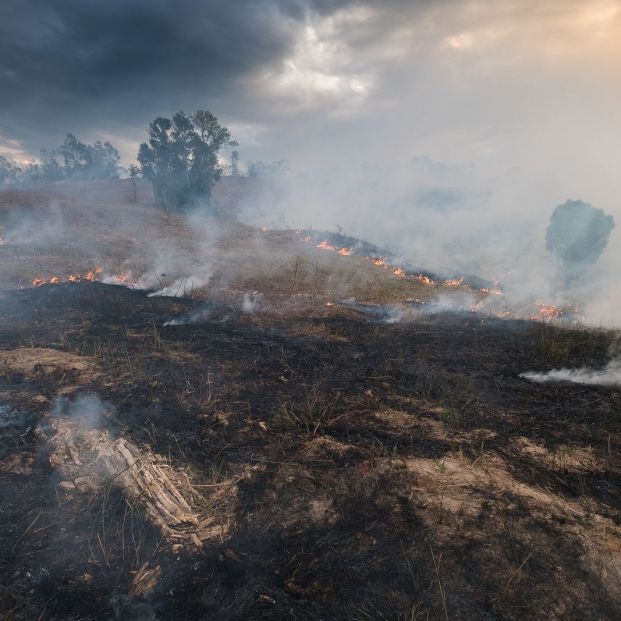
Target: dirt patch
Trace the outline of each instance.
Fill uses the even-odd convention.
[[[31,348],[21,347],[10,351],[0,351],[0,376],[4,376],[12,381],[31,380],[46,384],[57,383],[57,394],[68,394],[97,378],[100,373],[95,362],[89,358],[60,350],[45,348]],[[45,403],[47,399],[44,395],[35,395],[34,399],[40,403]]]

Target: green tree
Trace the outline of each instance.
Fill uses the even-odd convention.
[[[548,251],[555,260],[560,270],[564,285],[568,286],[584,280],[587,276],[590,268],[595,264],[605,249],[615,225],[613,216],[607,214],[602,210],[580,200],[568,200],[564,204],[557,206],[552,215],[546,233],[546,244]]]
[[[107,179],[117,177],[118,169],[118,164],[120,157],[117,150],[108,142],[97,141],[94,145],[84,144],[72,134],[67,134],[65,141],[58,149],[58,154],[63,157],[65,177],[75,179]]]
[[[186,210],[197,201],[209,201],[213,185],[221,176],[222,170],[218,160],[218,152],[225,145],[232,143],[229,130],[220,125],[215,115],[206,110],[199,110],[190,117],[180,110],[170,119],[159,117],[150,124],[148,132],[148,141],[140,145],[138,155],[143,177],[151,182],[157,204],[168,210],[181,211]]]

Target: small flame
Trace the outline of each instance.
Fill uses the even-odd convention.
[[[428,277],[422,274],[420,274],[414,277],[423,284],[430,286],[434,285],[434,282]]]
[[[495,287],[491,287],[493,288],[482,288],[479,290],[481,293],[485,293],[489,295],[502,296],[504,296],[504,293],[499,289]]]
[[[121,284],[133,284],[134,282],[130,277],[128,273],[120,273],[122,274],[117,274],[112,276],[112,280],[116,283]]]
[[[375,265],[379,267],[386,268],[387,268],[386,259],[383,257],[377,257],[373,259],[374,266]]]
[[[338,249],[338,254],[345,256],[348,256],[352,254],[352,251],[350,247],[344,247],[339,250]]]
[[[445,280],[443,284],[448,287],[458,288],[462,286],[464,282],[464,278],[462,277],[463,278]]]
[[[539,318],[546,320],[555,320],[560,318],[563,314],[563,310],[553,305],[539,305]]]
[[[317,248],[324,250],[332,251],[336,251],[337,249],[326,241],[324,240],[317,245]]]
[[[404,278],[406,277],[406,273],[404,269],[400,267],[398,267],[393,269],[393,274],[398,277],[400,278]]]
[[[35,288],[47,284],[54,284],[84,282],[93,282],[102,272],[102,268],[98,266],[96,268],[83,274],[76,273],[65,276],[60,276],[54,275],[48,279],[34,278],[32,284]]]

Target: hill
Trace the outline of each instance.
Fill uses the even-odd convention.
[[[0,344],[0,609],[7,619],[430,619],[617,618],[621,615],[620,446],[621,399],[618,388],[565,383],[537,384],[520,377],[524,371],[605,364],[616,334],[556,320],[515,319],[493,303],[502,297],[475,283],[437,279],[394,265],[370,246],[321,233],[256,230],[233,221],[163,213],[126,195],[127,183],[64,186],[0,195],[1,247]]]

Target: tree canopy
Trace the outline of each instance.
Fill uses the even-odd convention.
[[[209,201],[213,185],[221,176],[223,171],[218,159],[218,152],[225,146],[236,146],[228,129],[220,125],[215,115],[206,110],[198,110],[190,116],[179,110],[171,119],[159,117],[150,122],[148,132],[148,141],[139,146],[138,159],[143,177],[151,182],[157,202],[163,208],[175,211],[184,211],[198,201]]]
[[[0,156],[0,184],[13,185],[30,185],[40,183],[51,183],[65,179],[70,180],[96,180],[116,178],[118,174],[120,157],[118,151],[108,142],[97,141],[92,145],[83,143],[72,134],[67,134],[64,143],[56,149],[52,150],[43,149],[37,162],[21,165],[4,157]]]
[[[550,219],[546,234],[546,245],[549,253],[556,259],[562,272],[563,279],[567,285],[582,278],[589,268],[595,264],[605,249],[615,225],[613,216],[607,214],[602,210],[580,200],[568,200],[563,204],[556,207]]]

